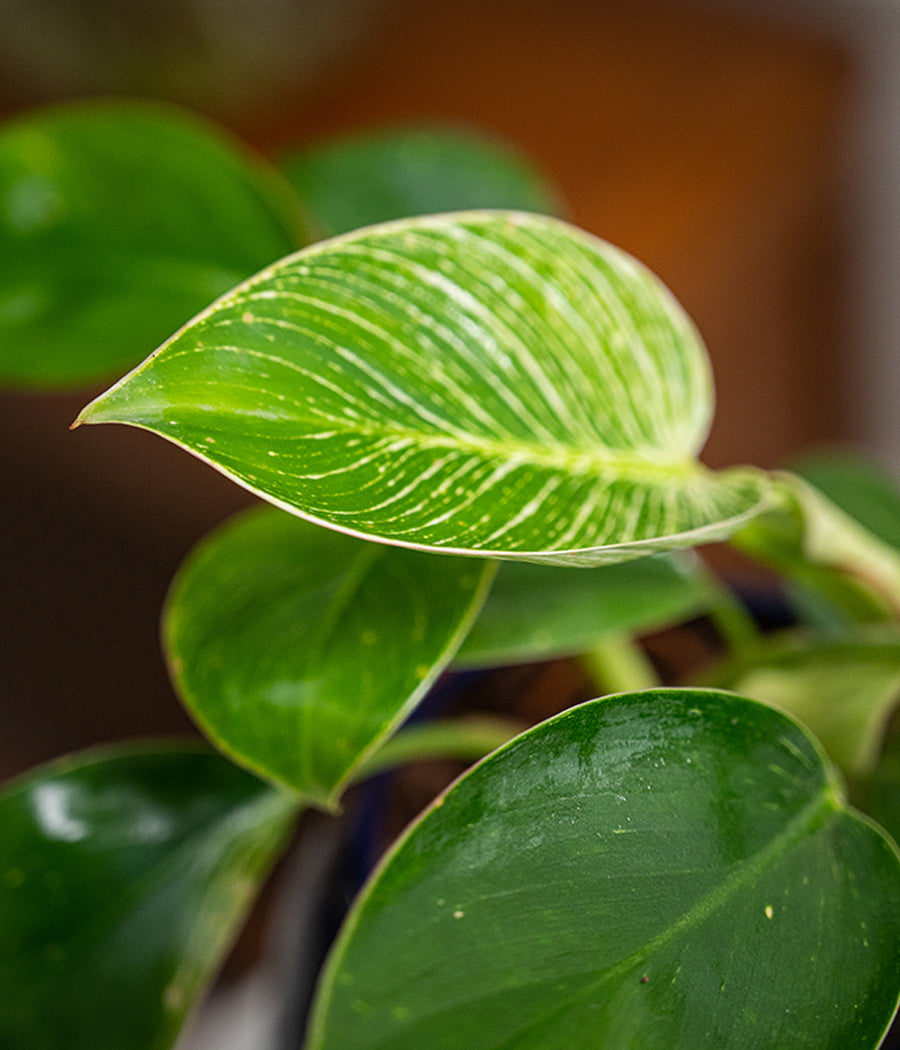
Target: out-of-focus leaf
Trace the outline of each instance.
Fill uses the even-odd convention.
[[[512,561],[501,564],[488,599],[455,659],[456,666],[475,667],[533,661],[587,652],[598,639],[608,633],[654,630],[705,610],[713,599],[703,576],[694,571],[694,558],[670,555],[652,557],[575,572],[564,568]]]
[[[49,764],[10,784],[0,798],[0,1047],[10,1050],[159,1050],[171,1045],[184,1018],[216,970],[297,813],[296,803],[210,751],[163,745],[91,752]]]
[[[372,776],[408,763],[437,759],[448,759],[472,764],[510,740],[525,728],[524,724],[506,718],[484,715],[471,715],[465,717],[440,719],[416,722],[403,728],[375,752],[360,771],[362,776]]]
[[[113,101],[63,105],[19,118],[0,129],[0,381],[21,386],[79,386],[131,366],[210,301],[261,268],[307,241],[299,203],[279,173],[217,128],[178,109],[157,104]]]
[[[392,850],[352,910],[327,966],[310,1030],[307,1050],[574,1050],[690,1050],[725,1046],[747,1050],[874,1050],[892,1017],[898,996],[897,948],[900,854],[876,826],[846,806],[836,776],[798,724],[765,705],[712,691],[672,690],[623,695],[577,707],[517,738],[460,779]]]
[[[850,622],[877,622],[896,618],[900,613],[900,552],[881,540],[810,484],[798,476],[784,473],[775,476],[774,488],[780,498],[766,513],[757,517],[732,538],[735,545],[776,568],[792,581],[817,591]]]
[[[862,634],[858,631],[841,639],[792,638],[768,649],[756,660],[733,673],[724,684],[742,694],[776,706],[796,717],[814,732],[831,757],[848,775],[859,776],[870,770],[877,759],[887,721],[900,696],[900,638],[895,630],[884,630]]]
[[[398,129],[360,134],[292,153],[283,162],[285,173],[327,237],[377,223],[424,214],[475,209],[511,209],[556,214],[561,210],[557,199],[541,176],[513,151],[479,135],[453,128],[436,126]]]
[[[895,479],[877,463],[859,453],[850,450],[832,449],[812,454],[790,464],[792,469],[863,526],[874,536],[895,549],[900,549],[900,493]],[[862,617],[847,614],[845,605],[821,589],[798,582],[789,587],[789,597],[800,619],[824,634],[841,634],[857,619],[869,620],[882,618],[879,613],[864,613]]]
[[[590,565],[723,539],[766,506],[769,479],[748,467],[713,474],[695,459],[707,431],[712,403],[707,356],[691,323],[664,287],[642,265],[603,242],[557,220],[522,213],[472,212],[388,223],[313,246],[264,271],[207,310],[140,366],[84,410],[78,422],[123,422],[149,429],[190,450],[260,496],[313,521],[364,537],[421,549]]]
[[[875,461],[849,449],[833,449],[811,454],[793,463],[791,469],[805,479],[874,535],[891,546],[900,549],[900,490],[896,479]]]
[[[900,841],[900,727],[895,721],[890,727],[883,750],[874,768],[854,783],[854,794],[858,805],[882,825],[893,837],[896,842]]]
[[[185,563],[175,581],[164,617],[164,640],[174,680],[189,710],[210,738],[229,755],[261,775],[292,788],[309,801],[331,808],[356,770],[405,719],[450,660],[481,604],[495,570],[492,564],[371,544],[312,525],[268,506],[241,516],[205,539]]]

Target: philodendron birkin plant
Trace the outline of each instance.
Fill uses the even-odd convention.
[[[846,793],[894,830],[900,827],[900,758],[888,730],[900,683],[900,497],[878,472],[851,462],[824,459],[800,474],[705,469],[697,459],[711,421],[712,389],[707,357],[694,326],[660,281],[627,254],[547,213],[556,207],[538,180],[513,157],[463,135],[422,131],[364,138],[288,157],[280,171],[196,119],[157,107],[122,103],[63,107],[17,120],[0,137],[0,372],[16,385],[73,384],[122,367],[184,325],[80,414],[78,424],[120,422],[158,432],[260,497],[263,505],[220,527],[185,562],[162,617],[165,654],[182,700],[215,749],[187,743],[123,746],[65,758],[14,781],[0,798],[0,1048],[136,1050],[169,1046],[217,968],[261,882],[304,809],[339,810],[347,789],[373,772],[422,754],[483,755],[388,850],[350,910],[322,973],[305,1036],[306,1050],[869,1049],[882,1043],[900,992],[900,856],[891,838]],[[441,674],[580,653],[597,673],[599,697],[526,729],[462,718],[403,725]],[[798,618],[792,632],[767,637],[692,549],[725,540],[784,573]],[[633,638],[642,631],[703,614],[717,627],[725,655],[697,687],[661,687]]]

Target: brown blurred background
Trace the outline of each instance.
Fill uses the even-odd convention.
[[[41,100],[114,92],[176,98],[217,117],[268,152],[372,125],[444,120],[496,134],[531,157],[559,186],[574,221],[642,258],[672,287],[707,337],[717,381],[719,413],[705,458],[714,465],[744,461],[772,467],[810,444],[866,435],[856,416],[857,325],[847,305],[853,289],[851,224],[860,191],[853,159],[867,71],[857,33],[845,20],[782,5],[647,0],[317,0],[167,0],[140,6],[121,0],[0,0],[0,110],[12,115]],[[0,614],[0,777],[89,742],[187,729],[187,722],[168,686],[157,643],[158,614],[169,579],[193,541],[249,498],[212,471],[152,435],[117,427],[66,429],[93,390],[70,396],[0,394],[0,465],[6,497],[0,521],[0,579],[5,597]]]

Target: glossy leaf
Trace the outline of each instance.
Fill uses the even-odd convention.
[[[460,667],[476,667],[534,661],[584,653],[601,637],[612,632],[646,631],[661,628],[679,619],[700,613],[713,601],[704,578],[694,571],[694,559],[670,555],[652,557],[580,571],[523,562],[502,562],[484,607],[453,662]]]
[[[14,1050],[158,1050],[170,1046],[184,1018],[219,965],[259,885],[277,855],[297,811],[296,803],[213,753],[192,747],[161,746],[154,748],[132,747],[86,753],[45,766],[7,786],[0,801],[0,1046]]]
[[[895,631],[871,632],[867,635],[845,635],[841,640],[795,639],[774,647],[752,663],[730,676],[726,684],[739,693],[781,708],[800,720],[814,732],[833,760],[849,774],[860,775],[871,769],[877,758],[888,718],[900,699],[900,638]]]
[[[592,565],[720,539],[758,512],[765,499],[766,478],[749,468],[711,474],[694,460],[710,422],[711,398],[707,358],[690,322],[653,275],[618,250],[557,220],[517,213],[478,212],[400,221],[322,243],[278,263],[222,299],[82,413],[79,422],[126,422],[156,431],[207,460],[235,480],[279,506],[342,531],[418,548]]]
[[[270,507],[236,518],[206,539],[187,560],[174,584],[164,619],[164,640],[174,679],[186,706],[210,738],[229,755],[261,775],[288,786],[319,805],[333,806],[353,773],[412,710],[449,661],[482,602],[494,571],[492,565],[371,544],[308,524]]]
[[[333,236],[376,223],[424,214],[483,208],[515,209],[558,214],[559,203],[539,175],[512,151],[484,137],[449,127],[434,126],[388,130],[355,135],[290,154],[283,162],[284,171],[326,236]]]
[[[394,848],[350,914],[326,970],[306,1050],[486,1050],[501,1047],[519,1050],[696,1050],[700,1047],[739,1047],[743,1050],[860,1050],[877,1046],[896,1005],[900,856],[891,842],[842,801],[842,789],[811,739],[781,713],[738,697],[709,691],[668,690],[623,695],[577,707],[522,735],[461,778]]]
[[[0,382],[34,386],[80,385],[130,367],[209,302],[251,274],[306,242],[299,204],[282,176],[218,129],[178,109],[148,103],[92,102],[46,109],[12,122],[0,131]]]

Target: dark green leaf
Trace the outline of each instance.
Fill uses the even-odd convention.
[[[559,213],[559,203],[540,176],[513,152],[479,135],[445,127],[421,127],[361,134],[291,154],[284,160],[285,173],[327,237],[381,222],[430,213],[485,208],[517,209],[546,213]]]
[[[218,129],[178,109],[145,103],[95,102],[56,107],[14,121],[0,131],[0,382],[34,386],[80,385],[131,366],[217,296],[257,270],[305,243],[300,206],[279,174]]]
[[[485,605],[459,652],[454,664],[466,667],[497,665],[575,655],[588,651],[600,636],[613,632],[645,631],[660,628],[674,621],[703,611],[713,600],[704,577],[694,571],[694,560],[686,556],[662,555],[580,571],[522,562],[504,562],[500,567]]]
[[[571,710],[510,742],[464,777],[400,840],[354,907],[329,962],[312,1022],[308,1050],[421,1050],[691,1050],[732,1047],[742,1050],[869,1050],[877,1046],[896,1005],[900,854],[876,828],[845,805],[836,776],[798,725],[771,708],[714,691],[667,690],[623,695]]]
[[[765,505],[769,482],[750,468],[711,474],[695,460],[708,428],[712,400],[707,359],[697,333],[673,299],[652,275],[622,252],[560,221],[521,213],[473,212],[400,221],[320,243],[266,270],[212,307],[80,415],[79,422],[126,422],[155,431],[196,453],[247,488],[304,517],[361,536],[416,548],[591,565],[725,538]]]
[[[164,618],[164,640],[176,684],[189,710],[212,740],[235,759],[260,774],[288,786],[319,805],[333,806],[352,774],[413,709],[450,659],[484,599],[494,565],[371,544],[317,527],[269,507],[243,515],[206,539],[186,562],[176,580]]]
[[[0,1047],[9,1050],[157,1050],[170,1046],[184,1017],[207,984],[244,917],[258,885],[275,859],[297,810],[296,803],[213,753],[187,747],[133,748],[88,753],[48,765],[11,784],[0,797]]]

